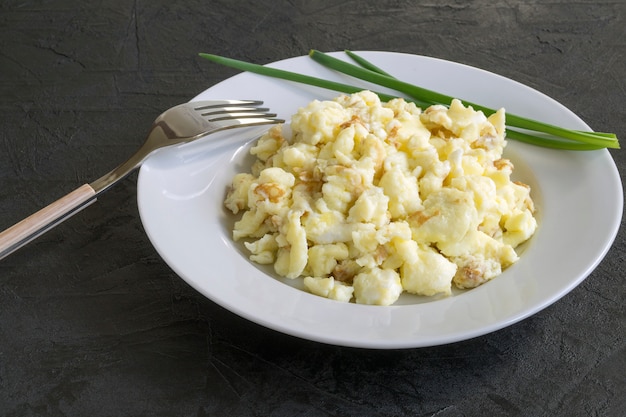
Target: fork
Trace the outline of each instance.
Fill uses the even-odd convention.
[[[158,149],[201,139],[213,133],[227,129],[250,126],[281,123],[283,120],[275,118],[276,114],[267,113],[268,109],[258,107],[263,101],[251,100],[212,100],[185,103],[168,109],[156,118],[142,146],[127,160],[97,180],[83,185],[0,233],[0,259],[2,259],[46,232],[94,202],[99,195],[140,167],[147,157]]]

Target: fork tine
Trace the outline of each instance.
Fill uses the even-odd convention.
[[[249,107],[241,106],[243,107],[231,106],[227,107],[223,107],[210,109],[195,109],[200,112],[202,116],[207,116],[215,114],[221,114],[233,112],[241,113],[246,112],[252,112],[256,113],[269,111],[269,108],[253,107]]]
[[[277,117],[275,113],[251,112],[231,112],[229,113],[224,113],[216,114],[215,116],[206,118],[210,122],[212,122],[224,120],[241,119],[260,118],[264,118],[268,119]]]
[[[263,104],[263,101],[257,100],[211,100],[209,101],[202,101],[192,102],[194,105],[194,109],[197,110],[209,109],[225,107],[230,106],[255,106]]]
[[[249,126],[271,124],[275,124],[284,122],[284,120],[280,119],[261,117],[245,117],[243,118],[224,118],[217,120],[212,120],[211,122],[219,125],[221,129],[226,129],[238,127],[243,126]]]
[[[276,119],[277,113],[268,113],[269,108],[256,107],[264,103],[259,100],[211,100],[205,101],[192,102],[194,110],[199,112],[201,116],[205,117],[208,122],[219,124],[221,129],[246,125],[257,125],[283,123],[283,119]]]

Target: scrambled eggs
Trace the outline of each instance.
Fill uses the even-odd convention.
[[[260,264],[272,264],[277,274],[290,278],[303,277],[305,288],[313,294],[340,301],[379,305],[392,305],[404,291],[425,296],[450,295],[453,285],[462,289],[475,287],[495,277],[519,258],[514,248],[531,237],[537,227],[529,186],[510,180],[513,164],[502,157],[505,141],[505,113],[503,109],[488,117],[454,99],[448,107],[437,105],[422,110],[412,103],[399,98],[383,104],[373,92],[363,91],[352,95],[342,95],[331,101],[313,101],[292,116],[289,135],[282,126],[274,126],[250,149],[256,160],[250,173],[237,173],[225,200],[225,206],[235,214],[244,212],[234,226],[233,239],[243,239],[251,260]]]

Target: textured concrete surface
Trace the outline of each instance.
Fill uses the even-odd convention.
[[[626,325],[624,271],[625,233],[622,229],[607,257],[583,284],[552,306],[522,322],[481,338],[439,347],[393,351],[370,351],[322,345],[270,331],[227,312],[192,290],[161,261],[144,234],[137,211],[134,176],[107,193],[99,202],[0,263],[0,415],[5,416],[487,416],[623,416],[626,411]],[[262,63],[305,54],[310,50],[391,50],[438,57],[488,69],[534,87],[565,104],[595,129],[615,132],[626,141],[626,5],[623,1],[569,0],[386,1],[272,0],[241,1],[157,0],[145,1],[3,0],[0,6],[0,230],[79,185],[97,178],[136,149],[152,119],[163,109],[183,101],[236,72],[203,63],[195,54],[206,51]],[[624,150],[611,152],[623,176],[626,169]]]

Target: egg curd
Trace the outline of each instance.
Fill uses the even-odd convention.
[[[515,248],[533,235],[537,226],[529,186],[511,180],[512,163],[501,156],[505,147],[505,110],[501,109],[489,117],[454,99],[449,106],[435,105],[424,110],[400,98],[383,104],[375,93],[364,91],[326,101],[313,101],[292,116],[289,132],[281,125],[273,126],[249,151],[257,158],[250,172],[235,174],[224,205],[235,214],[243,213],[234,225],[233,239],[243,240],[253,262],[272,265],[278,275],[294,279],[302,277],[306,289],[316,295],[345,302],[390,306],[405,292],[425,296],[450,296],[453,285],[463,290],[476,287],[492,279],[519,259]]]

